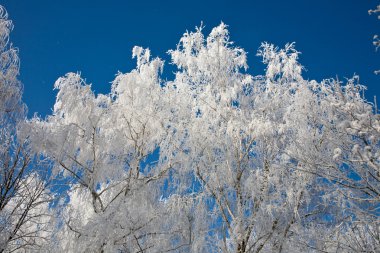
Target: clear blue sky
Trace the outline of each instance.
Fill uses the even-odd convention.
[[[135,66],[135,61],[131,59],[131,51],[134,44],[152,49],[153,56],[159,56],[168,62],[166,51],[175,47],[185,30],[192,30],[203,21],[206,33],[222,21],[229,25],[232,40],[249,53],[249,74],[263,74],[263,66],[255,55],[261,42],[267,41],[282,47],[288,42],[296,42],[296,48],[302,52],[300,62],[306,67],[305,78],[319,80],[337,76],[341,79],[351,76],[355,73],[360,75],[362,84],[368,86],[367,97],[371,101],[376,93],[380,100],[380,75],[376,76],[373,71],[380,68],[380,51],[376,53],[372,43],[373,34],[380,33],[380,22],[375,15],[368,16],[368,9],[375,8],[380,1],[374,0],[255,0],[212,1],[202,0],[178,1],[167,0],[143,1],[113,0],[103,1],[67,0],[63,1],[41,0],[0,0],[0,4],[5,6],[15,26],[11,39],[14,45],[19,48],[21,61],[21,79],[24,85],[24,100],[29,108],[29,116],[36,112],[43,117],[51,112],[54,102],[56,92],[52,89],[56,79],[68,72],[81,72],[88,82],[92,83],[96,92],[109,92],[110,83],[118,71],[127,72]],[[172,69],[167,68],[166,76],[170,76]]]

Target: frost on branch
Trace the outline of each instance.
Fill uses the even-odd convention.
[[[0,126],[4,126],[6,123],[15,122],[16,118],[20,116],[23,117],[24,110],[24,106],[21,101],[22,87],[17,77],[19,73],[19,65],[18,50],[12,46],[12,45],[9,41],[9,35],[13,27],[12,21],[8,19],[8,14],[4,8],[0,5],[0,101],[1,99],[0,108]]]
[[[301,74],[302,66],[297,62],[298,58],[299,52],[294,49],[294,43],[286,45],[284,49],[279,50],[279,48],[267,43],[263,43],[260,48],[258,52],[258,56],[262,56],[263,60],[263,63],[267,64],[266,73],[266,78],[273,82],[276,78],[280,84],[282,80],[286,82],[290,82],[293,80],[297,81],[302,80]]]
[[[377,51],[380,46],[380,40],[378,35],[377,34],[373,36],[373,45],[375,46],[376,50]],[[374,13],[374,14],[378,14],[380,11],[380,5],[379,5],[376,7],[377,8],[372,10],[372,9],[368,11],[369,16],[370,15]],[[376,70],[375,73],[376,74],[378,74],[380,71],[380,70]],[[377,15],[378,19],[380,19],[380,15]]]
[[[176,79],[185,82],[189,82],[194,85],[199,87],[193,87],[199,89],[204,85],[209,84],[212,80],[217,82],[212,83],[214,89],[225,89],[234,87],[234,82],[228,82],[230,78],[239,74],[239,69],[243,68],[247,70],[246,54],[243,49],[236,47],[232,47],[233,43],[229,41],[229,34],[226,24],[222,23],[217,27],[213,28],[209,36],[205,39],[202,32],[203,26],[197,28],[195,32],[186,32],[180,40],[176,50],[168,50],[173,62],[180,69],[184,71],[178,71]]]

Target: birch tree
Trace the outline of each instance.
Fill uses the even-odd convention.
[[[171,228],[164,230],[161,226],[162,216],[166,215],[163,202],[159,202],[159,183],[173,167],[171,156],[166,147],[171,136],[169,106],[170,101],[165,98],[165,90],[160,84],[159,74],[163,66],[163,61],[158,58],[151,59],[149,49],[134,47],[133,55],[137,60],[137,67],[128,74],[119,73],[113,83],[109,94],[94,94],[89,84],[77,74],[70,73],[56,81],[55,88],[59,90],[54,108],[54,113],[45,120],[34,118],[23,131],[28,133],[34,149],[55,162],[54,173],[66,179],[69,185],[68,200],[59,216],[63,223],[57,236],[60,243],[57,250],[68,252],[108,252],[118,250],[124,252],[162,251],[171,249]]]
[[[21,99],[22,93],[22,87],[20,82],[17,78],[19,73],[19,63],[18,52],[9,41],[9,35],[13,27],[12,22],[8,19],[8,15],[5,9],[0,5],[0,236],[0,252],[28,251],[39,250],[45,245],[50,235],[48,223],[50,216],[49,217],[48,203],[51,198],[50,194],[46,190],[46,182],[43,177],[45,173],[38,163],[30,154],[28,149],[27,140],[19,139],[17,135],[16,130],[23,120],[25,116],[25,112],[26,108]]]
[[[199,182],[204,200],[210,202],[208,216],[201,218],[214,220],[208,241],[212,246],[208,246],[208,251],[260,252],[263,248],[281,251],[289,241],[290,228],[299,220],[299,214],[306,201],[308,193],[304,190],[309,184],[311,176],[293,169],[301,164],[290,160],[286,152],[291,148],[293,142],[299,138],[296,131],[292,131],[294,127],[291,111],[299,105],[294,102],[297,95],[305,90],[301,85],[306,85],[300,76],[301,66],[296,63],[297,53],[291,45],[277,53],[270,44],[264,44],[262,54],[268,66],[267,76],[254,79],[251,75],[240,73],[240,68],[247,68],[245,50],[231,46],[226,27],[223,23],[212,30],[208,37],[204,38],[201,28],[192,33],[185,33],[181,39],[177,50],[170,51],[173,63],[177,65],[179,69],[172,84],[181,98],[182,117],[179,121],[179,131],[183,128],[186,134],[183,140],[188,144],[183,148],[186,160],[185,168],[191,171]]]
[[[297,61],[299,53],[295,49],[293,44],[287,44],[283,50],[267,43],[263,44],[258,54],[267,66],[265,75],[253,77],[240,71],[247,68],[245,51],[230,42],[227,27],[222,23],[205,38],[201,28],[184,34],[175,50],[169,51],[173,62],[179,68],[174,81],[170,83],[178,97],[179,111],[178,132],[182,132],[182,155],[179,155],[183,167],[200,185],[195,194],[206,203],[207,214],[196,218],[209,220],[208,245],[202,251],[229,252],[284,252],[374,250],[377,246],[378,217],[377,170],[377,115],[372,113],[373,106],[366,102],[360,94],[363,87],[356,82],[357,77],[352,78],[343,86],[336,80],[310,81],[302,79],[302,67]],[[319,236],[322,230],[325,237]],[[354,231],[361,232],[358,237]]]

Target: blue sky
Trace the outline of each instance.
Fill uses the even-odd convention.
[[[380,68],[380,51],[376,53],[372,43],[373,34],[380,33],[380,22],[375,15],[368,16],[368,9],[375,8],[379,1],[375,0],[320,0],[316,1],[294,0],[209,1],[205,0],[177,1],[129,1],[114,0],[102,1],[68,0],[62,1],[40,0],[1,0],[0,4],[6,7],[15,26],[11,39],[14,45],[20,49],[21,67],[20,78],[24,85],[24,100],[29,108],[29,117],[36,112],[43,117],[51,113],[56,93],[53,89],[54,80],[66,73],[80,71],[96,92],[109,92],[111,82],[118,71],[126,72],[135,67],[135,61],[131,59],[131,50],[134,45],[149,47],[153,55],[164,58],[168,64],[167,50],[174,49],[185,30],[192,30],[203,21],[206,34],[223,20],[229,27],[231,40],[248,52],[249,74],[263,74],[264,67],[255,55],[261,42],[266,41],[282,47],[288,42],[296,42],[296,49],[302,52],[300,60],[307,70],[304,74],[305,78],[319,80],[338,76],[342,80],[346,77],[350,77],[355,73],[360,75],[362,84],[368,87],[366,97],[372,101],[374,95],[380,96],[380,75],[376,76],[373,71]],[[173,69],[166,66],[165,76],[169,78]]]

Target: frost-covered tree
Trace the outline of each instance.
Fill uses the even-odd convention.
[[[12,21],[8,19],[8,14],[5,9],[1,5],[0,12],[0,52],[1,56],[0,69],[0,98],[1,102],[0,107],[1,119],[0,123],[3,128],[9,124],[15,123],[16,120],[23,116],[24,110],[24,106],[21,101],[22,91],[21,84],[17,78],[19,73],[19,63],[18,52],[9,41],[9,36],[13,26]]]
[[[137,61],[137,67],[127,74],[119,73],[113,82],[109,94],[96,94],[79,74],[69,73],[55,82],[58,92],[53,114],[44,119],[34,118],[22,125],[19,136],[29,140],[31,149],[53,163],[52,175],[67,186],[59,191],[63,197],[52,206],[56,220],[49,250],[60,252],[325,252],[375,252],[379,247],[379,125],[377,111],[362,97],[362,88],[355,76],[344,85],[337,80],[312,81],[304,79],[294,44],[287,44],[283,50],[264,42],[258,53],[267,67],[264,75],[254,76],[247,73],[247,53],[230,41],[227,26],[222,23],[205,36],[201,27],[194,32],[185,32],[175,50],[168,51],[172,61],[177,67],[174,80],[162,81],[160,77],[164,63],[160,58],[151,59],[149,49],[134,47],[132,52]]]
[[[229,40],[227,28],[223,23],[211,31],[209,36],[205,38],[200,27],[195,32],[184,34],[176,50],[170,51],[173,63],[179,67],[175,80],[169,84],[174,87],[173,92],[178,94],[179,116],[177,130],[183,132],[181,141],[183,146],[180,157],[183,169],[189,172],[200,185],[197,194],[205,202],[206,216],[197,216],[196,219],[205,219],[209,221],[207,241],[202,251],[217,252],[275,252],[306,251],[306,246],[301,243],[308,228],[305,223],[321,213],[318,204],[310,201],[319,190],[315,175],[310,173],[311,165],[297,158],[297,154],[315,151],[311,148],[318,140],[318,136],[312,134],[319,129],[312,122],[320,116],[316,99],[312,89],[316,82],[308,82],[301,77],[302,66],[297,63],[298,53],[291,44],[280,50],[269,44],[263,44],[259,52],[267,66],[266,76],[253,77],[240,71],[247,68],[245,50],[233,46]],[[322,157],[330,150],[326,150],[317,154]]]
[[[299,55],[291,43],[281,50],[265,42],[259,51],[267,68],[264,76],[251,77],[240,70],[246,67],[246,53],[231,44],[225,24],[220,24],[205,39],[201,27],[192,33],[185,33],[176,50],[170,51],[173,63],[179,67],[175,80],[168,83],[177,98],[175,110],[177,143],[181,148],[176,158],[181,161],[182,175],[193,180],[181,181],[181,193],[184,199],[196,196],[196,203],[202,202],[207,211],[194,219],[208,220],[208,232],[199,232],[202,251],[231,252],[301,252],[317,250],[328,251],[375,250],[378,246],[379,169],[378,165],[378,117],[370,103],[366,102],[362,95],[363,86],[358,83],[356,76],[344,85],[334,79],[320,82],[304,80],[301,75],[302,67],[297,61]]]
[[[31,162],[34,158],[29,154],[26,140],[18,139],[16,132],[17,127],[23,121],[24,117],[25,107],[21,100],[22,90],[21,84],[17,78],[19,73],[19,60],[17,50],[9,42],[9,34],[13,27],[12,22],[8,19],[8,15],[5,9],[0,5],[0,252],[7,252],[40,250],[49,237],[48,228],[49,215],[48,204],[51,198],[46,189],[46,183],[41,176],[45,175],[40,168],[37,160]]]
[[[163,61],[157,58],[151,60],[149,49],[134,47],[132,56],[137,58],[137,68],[126,74],[119,73],[112,85],[110,94],[95,95],[88,84],[77,74],[70,73],[56,81],[55,88],[59,90],[53,114],[43,121],[37,118],[33,119],[26,128],[34,149],[48,157],[56,164],[52,173],[63,178],[69,185],[68,198],[59,214],[62,221],[56,238],[59,242],[57,250],[67,252],[98,252],[102,251],[113,252],[117,250],[124,252],[147,251],[159,252],[171,249],[171,229],[161,227],[162,217],[166,212],[163,207],[165,203],[159,201],[160,180],[172,169],[171,157],[167,147],[170,143],[170,99],[166,97],[165,90],[160,84],[159,74],[163,66]]]
[[[330,116],[321,125],[326,136],[330,135],[326,143],[332,143],[333,161],[321,160],[322,170],[313,172],[329,180],[336,186],[344,201],[344,215],[346,220],[340,231],[345,239],[346,248],[355,251],[375,251],[380,248],[379,230],[380,221],[379,216],[380,198],[380,166],[379,134],[380,126],[379,117],[374,106],[366,101],[363,96],[364,87],[358,83],[358,77],[353,77],[343,87],[339,81],[331,81],[326,84],[320,95],[324,97],[325,113]]]

